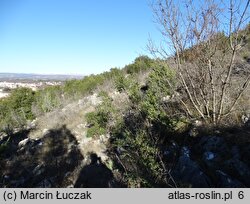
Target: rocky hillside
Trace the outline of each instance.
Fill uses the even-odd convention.
[[[0,184],[1,187],[126,187],[127,185],[122,175],[122,168],[130,168],[118,165],[114,165],[115,160],[126,166],[122,157],[124,149],[118,147],[115,151],[116,159],[114,159],[109,143],[110,135],[104,134],[97,137],[88,137],[87,132],[91,125],[87,123],[85,116],[88,113],[96,109],[97,106],[102,103],[102,98],[95,94],[72,103],[60,109],[55,110],[40,117],[30,123],[25,130],[21,131],[10,136],[2,136],[0,142],[1,148],[0,169],[1,173]],[[250,129],[247,125],[242,129],[230,129],[223,132],[218,131],[212,135],[193,135],[191,131],[181,134],[179,137],[169,138],[167,142],[159,148],[162,153],[162,161],[170,170],[168,184],[162,186],[169,187],[250,187],[250,147],[249,143]],[[112,95],[113,99],[125,100],[118,92]]]
[[[3,187],[110,187],[121,186],[121,184],[116,180],[112,171],[109,166],[111,161],[107,155],[107,148],[106,144],[108,140],[108,135],[102,135],[97,139],[87,137],[87,124],[84,118],[85,114],[94,110],[96,105],[100,103],[101,99],[95,94],[93,95],[69,104],[61,109],[56,110],[36,119],[29,124],[25,130],[18,132],[10,137],[6,136],[2,137],[0,141],[1,149],[0,167],[1,175],[0,186]]]

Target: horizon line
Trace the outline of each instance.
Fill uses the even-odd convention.
[[[85,74],[79,74],[75,73],[69,74],[71,73],[66,74],[68,73],[63,74],[51,73],[33,73],[17,72],[0,72],[0,74],[16,74],[31,75],[52,75],[67,76],[88,76]]]

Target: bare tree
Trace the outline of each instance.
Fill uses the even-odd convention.
[[[191,117],[199,117],[208,122],[212,122],[215,125],[220,123],[222,119],[231,114],[235,109],[237,104],[245,91],[246,91],[250,81],[250,74],[244,77],[241,84],[233,79],[232,72],[236,68],[235,63],[236,58],[243,46],[247,29],[243,30],[247,24],[250,0],[237,3],[232,0],[218,3],[214,0],[207,0],[199,1],[187,0],[183,2],[171,0],[157,0],[152,3],[152,8],[155,16],[156,22],[163,37],[164,44],[157,47],[150,41],[148,47],[152,54],[163,57],[169,65],[170,67],[174,67],[180,85],[185,91],[180,100],[184,108]],[[174,89],[170,81],[168,85]]]

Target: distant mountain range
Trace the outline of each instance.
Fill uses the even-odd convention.
[[[50,75],[44,74],[36,74],[18,73],[0,73],[0,81],[5,81],[22,80],[30,80],[34,81],[47,80],[52,80],[61,81],[73,79],[81,79],[85,76],[81,75],[60,75],[54,74]]]

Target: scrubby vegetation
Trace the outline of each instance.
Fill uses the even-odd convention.
[[[115,110],[112,104],[111,98],[109,97],[107,93],[103,92],[102,91],[99,95],[102,97],[103,101],[101,104],[96,107],[96,111],[95,112],[91,112],[86,115],[87,122],[89,127],[87,135],[89,137],[97,137],[103,134],[107,134],[109,131],[110,127],[110,123],[114,120]]]
[[[34,115],[31,108],[34,100],[34,96],[35,94],[32,90],[24,88],[20,88],[15,90],[14,90],[9,97],[0,101],[0,131],[3,131],[7,133],[7,134],[11,134],[15,128],[19,128],[23,127],[26,123],[27,120],[31,120],[34,119]]]
[[[238,27],[226,34],[218,29],[214,13],[218,9],[208,3],[207,7],[196,11],[197,16],[201,16],[202,21],[200,22],[190,14],[189,19],[190,23],[189,28],[181,29],[182,22],[175,22],[177,13],[170,13],[177,8],[171,1],[163,1],[159,0],[154,9],[159,24],[164,27],[163,37],[168,36],[174,52],[168,56],[166,51],[150,47],[153,54],[159,54],[165,58],[152,59],[146,56],[140,56],[132,63],[121,69],[115,68],[101,74],[87,76],[83,79],[67,81],[63,86],[50,87],[34,92],[28,89],[15,89],[8,98],[0,100],[0,131],[4,132],[11,136],[15,129],[19,130],[24,129],[27,121],[64,107],[73,101],[81,99],[90,95],[97,94],[101,101],[94,107],[94,111],[85,114],[85,119],[88,139],[98,139],[102,136],[109,136],[108,145],[108,155],[112,164],[110,168],[119,172],[123,186],[134,187],[185,187],[189,186],[204,187],[250,186],[242,175],[250,176],[247,167],[249,162],[245,154],[249,152],[249,125],[250,121],[249,74],[249,51],[250,38],[249,25],[244,25],[238,20]],[[232,125],[244,136],[237,140],[231,140]],[[194,181],[191,181],[180,173],[184,171],[182,166],[186,166],[189,171]],[[0,153],[6,149],[8,141],[0,145]],[[230,177],[237,177],[238,181],[227,182]],[[183,179],[177,182],[173,177]],[[237,166],[241,167],[245,172],[240,171]],[[188,42],[186,47],[182,47],[186,41]],[[235,18],[231,12],[231,20]],[[242,146],[242,150],[234,150]],[[226,177],[222,170],[230,176]],[[201,27],[195,27],[201,23]],[[223,151],[218,150],[221,146]]]
[[[136,58],[134,62],[131,64],[125,66],[124,69],[127,74],[132,74],[130,75],[134,74],[147,71],[148,70],[153,67],[155,62],[147,56],[141,56],[137,58]]]
[[[0,100],[1,112],[1,116],[0,127],[1,131],[12,132],[16,128],[21,128],[25,125],[27,120],[31,120],[38,116],[42,115],[45,113],[50,112],[67,104],[74,100],[76,100],[93,93],[98,87],[101,88],[104,83],[113,83],[116,88],[120,91],[125,90],[129,85],[129,81],[126,77],[126,73],[130,73],[131,75],[140,71],[144,71],[150,68],[154,61],[148,57],[142,56],[144,57],[138,57],[135,62],[127,66],[123,70],[116,68],[111,68],[110,71],[100,74],[87,76],[80,80],[72,80],[66,81],[63,86],[57,86],[47,87],[43,89],[36,92],[32,92],[31,90],[22,88],[14,90],[8,98]],[[98,129],[98,127],[92,127],[94,128]],[[102,130],[99,128],[100,132]]]

